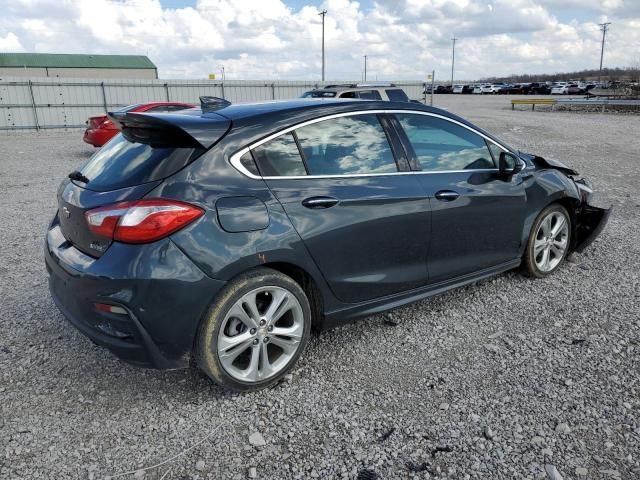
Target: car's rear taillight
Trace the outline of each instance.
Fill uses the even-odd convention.
[[[123,202],[87,211],[85,215],[89,228],[95,235],[126,243],[149,243],[165,237],[179,230],[204,214],[202,209],[187,203],[162,199],[148,199],[129,202]]]

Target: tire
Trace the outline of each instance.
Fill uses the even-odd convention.
[[[291,278],[275,270],[262,267],[236,277],[220,292],[201,323],[195,345],[195,355],[198,366],[212,379],[227,389],[239,391],[249,391],[262,389],[277,383],[291,368],[302,354],[309,337],[312,317],[308,299],[301,287]]]
[[[523,260],[523,268],[526,274],[535,278],[543,278],[553,273],[561,266],[569,252],[571,241],[571,218],[565,208],[558,204],[552,204],[541,211],[532,226]]]

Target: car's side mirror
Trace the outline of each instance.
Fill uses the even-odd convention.
[[[501,152],[499,158],[499,172],[501,176],[505,177],[509,177],[521,171],[523,167],[522,162],[517,156],[509,152]]]

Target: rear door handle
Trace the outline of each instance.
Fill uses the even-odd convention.
[[[452,201],[456,199],[460,196],[460,194],[454,191],[448,190],[442,190],[435,193],[435,198],[442,201]]]
[[[325,196],[319,196],[315,197],[310,197],[303,200],[302,203],[303,206],[310,209],[324,209],[329,208],[339,203],[339,200],[333,197]]]

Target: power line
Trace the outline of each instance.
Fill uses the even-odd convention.
[[[327,13],[327,12],[326,8],[317,14],[322,16],[322,79],[323,82],[325,79],[325,17]]]
[[[599,78],[599,82],[601,81],[602,73],[603,62],[603,58],[605,42],[606,33],[609,29],[609,25],[611,25],[611,22],[606,22],[604,23],[598,24],[602,33],[601,58],[600,56]]]

